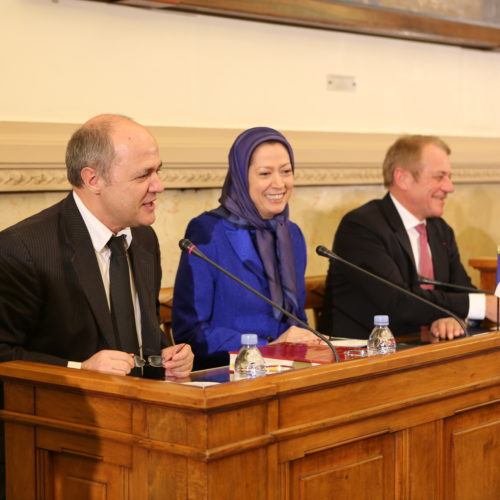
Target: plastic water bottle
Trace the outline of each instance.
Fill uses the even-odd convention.
[[[266,367],[265,362],[257,346],[257,334],[242,334],[241,339],[241,348],[236,358],[234,368],[234,379],[239,380],[259,377],[266,375]]]
[[[367,346],[368,355],[388,354],[396,351],[396,341],[389,327],[389,317],[386,315],[376,315],[374,318],[374,327],[368,339]]]

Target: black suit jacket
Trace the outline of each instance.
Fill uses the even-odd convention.
[[[0,361],[21,359],[66,366],[68,361],[83,361],[101,349],[116,349],[117,345],[103,283],[89,234],[71,193],[63,201],[5,230],[0,233]],[[157,237],[151,227],[132,228],[132,241],[129,252],[136,288],[139,296],[144,355],[157,353],[168,344],[159,327],[157,299],[161,280],[160,254]]]
[[[338,255],[453,312],[463,318],[467,316],[469,304],[468,294],[439,289],[431,290],[422,290],[417,282],[418,275],[409,239],[400,217],[388,193],[382,200],[373,200],[344,216],[336,232],[333,248]],[[421,325],[427,325],[446,315],[347,266],[331,261],[326,282],[325,304],[320,323],[320,331],[350,338],[367,338],[373,326],[373,316],[377,314],[388,314],[392,331],[396,335],[419,331]],[[433,260],[435,280],[467,286],[473,286],[461,262],[453,231],[442,218],[428,218],[427,223],[428,238]]]

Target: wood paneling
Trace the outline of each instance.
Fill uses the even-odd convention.
[[[497,259],[493,257],[491,258],[479,258],[469,259],[468,265],[476,269],[480,272],[480,289],[488,291],[495,291],[496,285]]]
[[[111,400],[101,397],[90,397],[84,394],[69,393],[61,395],[59,391],[40,389],[37,393],[36,398],[37,414],[43,417],[58,419],[72,423],[86,425],[90,423],[94,423],[97,417],[99,420],[98,424],[100,428],[121,432],[129,432],[132,424],[132,410],[130,402],[115,399]]]
[[[446,498],[453,498],[457,500],[497,500],[500,493],[500,476],[498,469],[500,462],[500,402],[484,408],[473,409],[446,420],[445,427],[445,438],[448,444],[446,456],[446,486],[445,491]]]
[[[128,500],[132,498],[129,493],[128,480],[128,471],[108,463],[72,456],[68,454],[51,454],[53,476],[51,480],[53,484],[53,500],[105,500],[113,498]]]
[[[120,377],[20,361],[0,363],[0,376],[8,392],[21,385],[32,388],[18,394],[26,403],[9,397],[0,415],[5,421],[9,499],[94,498],[148,500],[206,500],[231,498],[272,500],[333,498],[374,499],[496,500],[500,487],[498,471],[500,456],[500,334],[488,334],[409,349],[390,355],[308,368],[255,379],[200,388],[176,383]],[[75,422],[75,412],[68,410],[68,394],[86,417]],[[50,401],[54,407],[48,416],[46,405],[32,405],[33,393],[35,401]],[[121,431],[106,428],[114,416]],[[127,428],[119,420],[131,422]]]
[[[7,480],[6,487],[6,495],[8,500],[19,498],[23,500],[35,500],[37,491],[36,475],[37,463],[35,456],[37,451],[34,445],[35,439],[35,427],[13,423],[5,424],[5,450],[22,449],[24,453],[9,455],[9,460],[6,460],[6,477],[15,478],[15,482]]]
[[[290,497],[293,500],[320,499],[333,498],[359,500],[371,499],[376,500],[395,498],[395,456],[394,435],[387,435],[364,440],[330,449],[325,451],[310,454],[292,463],[289,489],[292,493]]]

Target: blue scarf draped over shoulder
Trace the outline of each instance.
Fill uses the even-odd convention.
[[[279,132],[273,129],[265,127],[257,127],[245,131],[237,137],[229,152],[229,167],[220,198],[221,207],[211,211],[213,215],[224,218],[237,225],[255,231],[255,237],[256,247],[264,266],[269,285],[271,299],[296,316],[300,316],[297,294],[297,280],[294,253],[291,239],[288,204],[283,212],[270,219],[263,219],[259,213],[250,197],[248,179],[248,170],[253,151],[260,145],[267,142],[278,142],[284,145],[288,152],[292,169],[294,171],[294,161],[293,150],[284,136]],[[283,315],[279,310],[274,308],[273,312],[276,319],[281,320]]]

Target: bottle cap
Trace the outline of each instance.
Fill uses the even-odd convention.
[[[257,345],[258,342],[256,334],[242,334],[241,337],[241,344],[244,345]]]
[[[388,326],[389,324],[389,316],[387,315],[378,315],[374,316],[374,324],[378,326]]]

